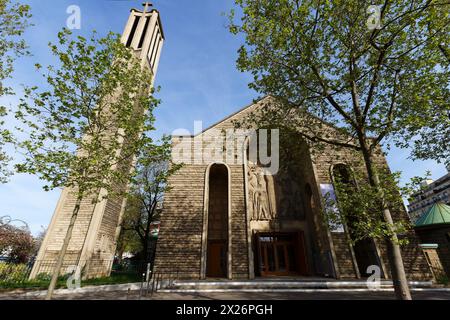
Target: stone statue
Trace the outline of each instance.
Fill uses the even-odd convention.
[[[273,175],[265,175],[262,168],[249,161],[248,170],[248,185],[249,207],[251,211],[251,219],[258,221],[271,220],[276,218],[293,219],[304,219],[304,214],[302,204],[302,197],[300,188],[295,179],[286,171],[277,173],[275,183]]]
[[[274,196],[273,185],[273,181],[272,177],[268,175],[264,175],[262,169],[255,165],[249,162],[248,179],[249,207],[251,208],[252,216],[251,220],[270,220],[274,218],[275,212]]]
[[[258,172],[257,175],[257,187],[254,193],[258,198],[258,207],[254,207],[258,215],[258,219],[256,220],[269,220],[271,216],[270,212],[268,211],[270,210],[269,205],[269,198],[267,190],[267,186],[266,181],[262,172]]]

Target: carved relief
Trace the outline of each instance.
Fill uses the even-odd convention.
[[[303,219],[304,215],[301,197],[301,189],[294,179],[286,172],[279,172],[276,176],[268,175],[264,175],[263,169],[254,164],[249,161],[248,168],[248,190],[249,208],[251,215],[251,220],[260,221],[278,219],[276,218],[287,219]]]
[[[297,182],[286,172],[281,172],[277,177],[277,184],[279,192],[278,191],[279,207],[280,208],[279,213],[280,217],[289,218],[295,218],[300,219],[304,218],[304,214],[303,210],[301,190]]]
[[[276,210],[273,177],[269,175],[264,175],[262,169],[251,163],[249,163],[248,178],[249,204],[252,215],[252,220],[272,220],[275,216]]]

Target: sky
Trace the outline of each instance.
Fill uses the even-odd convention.
[[[260,95],[247,87],[251,79],[251,75],[239,72],[236,67],[237,50],[244,39],[232,35],[226,30],[227,18],[223,15],[233,7],[233,0],[195,0],[191,1],[179,0],[160,0],[154,2],[156,8],[160,11],[165,38],[155,85],[162,87],[157,96],[162,101],[155,113],[156,136],[172,133],[176,129],[183,128],[193,133],[194,121],[201,120],[205,128],[247,105]],[[48,45],[49,41],[56,42],[56,34],[66,25],[66,21],[70,15],[66,11],[70,5],[77,5],[81,10],[81,30],[73,30],[75,35],[89,36],[94,29],[101,35],[105,35],[110,31],[122,33],[131,8],[141,8],[142,1],[124,0],[67,1],[63,0],[33,0],[25,1],[31,5],[33,17],[31,22],[35,25],[24,34],[33,56],[18,59],[13,77],[9,83],[19,94],[15,97],[0,98],[0,102],[13,106],[17,101],[22,84],[42,84],[42,79],[35,71],[34,64],[38,62],[42,65],[54,64]],[[42,190],[43,182],[34,176],[22,174],[16,174],[11,178],[9,183],[0,185],[0,217],[6,215],[26,222],[35,235],[49,224],[61,190],[46,191]],[[403,171],[402,184],[417,175],[423,175],[426,170],[431,170],[433,180],[446,174],[445,166],[432,161],[413,161],[408,159],[409,151],[394,148],[388,154],[388,163],[393,171]]]

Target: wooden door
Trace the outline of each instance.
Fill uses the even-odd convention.
[[[226,247],[226,241],[209,241],[208,246],[207,266],[206,275],[208,277],[218,277],[216,278],[226,277],[227,272],[226,271],[227,260]]]
[[[302,232],[296,233],[266,233],[256,234],[257,238],[256,242],[258,251],[258,263],[261,276],[286,275],[294,275],[298,274],[305,275],[308,273],[308,269],[306,261],[306,254]]]
[[[297,255],[298,271],[300,275],[308,275],[309,273],[308,266],[306,258],[307,257],[305,244],[304,235],[303,231],[299,231],[298,233],[297,231],[297,241],[298,249],[296,250],[298,254]]]

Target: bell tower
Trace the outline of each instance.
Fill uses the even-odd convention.
[[[126,198],[120,197],[111,197],[105,198],[106,190],[101,190],[92,198],[82,202],[77,217],[61,271],[62,274],[70,272],[76,267],[82,272],[84,279],[107,276],[110,274],[113,262],[120,229],[121,220],[126,206]],[[159,12],[153,8],[151,3],[145,1],[143,10],[131,9],[129,17],[121,38],[122,43],[133,50],[134,54],[140,59],[142,68],[147,68],[151,71],[152,79],[149,88],[153,86],[164,41],[164,35]],[[75,196],[70,188],[64,188],[59,199],[45,237],[42,243],[30,275],[30,280],[42,273],[52,273],[63,244],[64,238],[68,228],[70,219],[75,203]]]
[[[161,52],[164,41],[164,35],[159,12],[155,9],[149,9],[153,6],[150,2],[145,2],[143,11],[135,9],[131,9],[130,15],[121,38],[122,43],[133,49],[137,57],[141,60],[142,66],[150,69],[154,80],[158,67]]]

